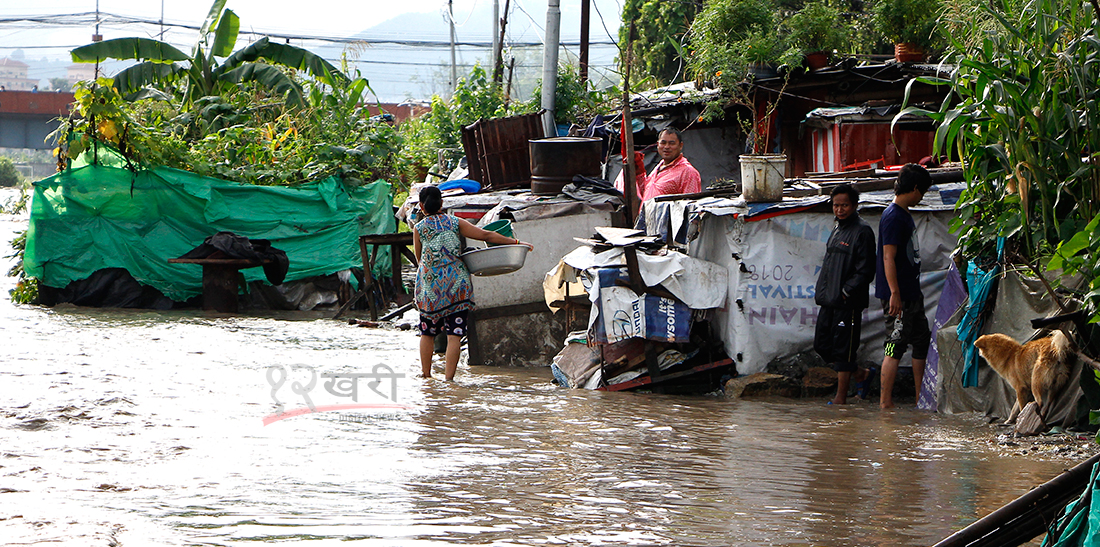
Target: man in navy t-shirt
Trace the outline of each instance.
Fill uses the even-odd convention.
[[[895,187],[895,197],[892,204],[884,211],[880,219],[875,294],[883,303],[887,334],[881,371],[880,409],[894,408],[892,391],[899,363],[908,346],[913,345],[912,365],[916,389],[919,398],[926,359],[931,339],[919,282],[921,264],[915,223],[908,209],[920,202],[932,183],[929,173],[919,164],[907,164],[900,170]]]

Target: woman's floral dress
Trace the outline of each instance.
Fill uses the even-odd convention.
[[[415,301],[420,313],[428,319],[434,321],[460,311],[474,309],[473,290],[469,272],[461,259],[461,241],[459,235],[459,219],[451,215],[435,214],[426,217],[415,225],[421,244],[421,253],[415,288]]]

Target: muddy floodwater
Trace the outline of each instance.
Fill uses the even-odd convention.
[[[461,368],[455,383],[418,380],[417,339],[411,332],[358,328],[311,313],[246,318],[191,311],[170,312],[14,306],[6,296],[14,280],[4,277],[0,305],[0,544],[106,546],[299,544],[403,546],[437,545],[919,546],[932,544],[1077,463],[1054,453],[1029,454],[989,441],[995,435],[979,416],[946,416],[903,409],[884,413],[866,404],[837,409],[815,400],[728,400],[716,395],[694,397],[562,390],[551,385],[549,369]],[[0,215],[4,251],[25,219]]]

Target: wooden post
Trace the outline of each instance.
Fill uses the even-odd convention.
[[[227,313],[238,313],[239,266],[227,266],[215,264],[203,264],[202,270],[203,309]]]

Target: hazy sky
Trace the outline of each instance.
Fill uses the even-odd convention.
[[[240,17],[243,30],[252,30],[263,33],[347,37],[404,13],[414,12],[438,14],[441,21],[448,2],[442,0],[295,0],[229,0],[225,5]],[[1,0],[0,5],[0,56],[7,56],[16,48],[23,48],[28,57],[56,56],[66,48],[86,44],[90,39],[95,25],[91,21],[70,26],[41,23],[11,22],[14,18],[47,16],[51,21],[62,22],[73,14],[96,12],[97,0],[50,0],[43,2],[12,0]],[[210,3],[197,0],[98,0],[100,13],[155,20],[163,19],[169,23],[199,25],[209,11]],[[546,17],[547,0],[512,0],[513,21],[527,23],[541,39]],[[464,36],[463,26],[474,11],[491,6],[493,0],[454,0],[453,7],[459,39],[490,39]],[[160,30],[154,26],[101,24],[99,32],[107,38],[140,35],[155,36]],[[613,32],[617,26],[622,3],[618,0],[596,0],[595,4]],[[579,12],[579,0],[562,0],[563,18]],[[600,25],[599,14],[593,10],[592,40],[607,37]],[[447,40],[447,35],[439,36],[411,36],[415,38]],[[563,38],[577,35],[576,29],[563,29]],[[180,38],[188,46],[192,41]],[[498,0],[502,10],[505,0]]]
[[[355,68],[371,81],[377,94],[386,101],[428,97],[447,88],[450,58],[445,18],[446,0],[229,0],[225,5],[239,16],[242,32],[253,31],[258,35],[242,35],[238,47],[265,34],[281,36],[309,36],[346,39],[369,29],[368,38],[436,41],[444,45],[435,48],[381,43],[351,55]],[[69,49],[90,43],[95,26],[96,0],[0,0],[0,58],[14,55],[18,49],[31,67],[29,77],[46,79],[63,75],[62,63],[69,63]],[[161,0],[98,0],[98,9],[108,21],[111,16],[152,21],[152,24],[101,22],[99,32],[106,39],[137,36],[160,38]],[[594,45],[591,54],[593,82],[602,87],[611,83],[616,47],[607,44],[617,32],[622,0],[593,0],[590,39],[605,45]],[[187,53],[196,40],[196,30],[171,25],[199,26],[212,5],[206,0],[163,0],[164,40]],[[453,8],[458,41],[491,43],[492,0],[454,0]],[[508,43],[543,41],[548,0],[510,0],[512,10],[508,30]],[[541,72],[541,47],[517,52],[517,93],[527,94]],[[561,0],[563,41],[578,41],[580,0]],[[489,47],[458,48],[457,61],[461,78],[475,62],[488,63]],[[345,44],[318,40],[291,41],[336,62]],[[377,27],[382,23],[409,12],[427,14],[408,28]],[[38,61],[45,59],[55,63],[55,67],[45,68]],[[567,46],[565,51],[576,56],[577,46]],[[506,0],[498,0],[502,11]]]

